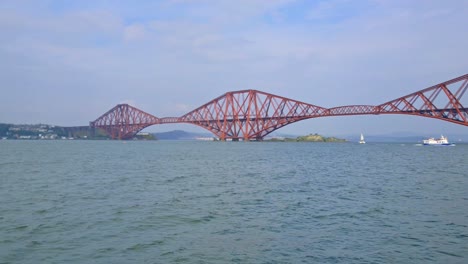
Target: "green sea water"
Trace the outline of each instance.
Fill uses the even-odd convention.
[[[454,147],[426,147],[409,144],[377,144],[329,143],[151,141],[17,141],[0,140],[0,263],[468,263],[468,145],[461,144]]]

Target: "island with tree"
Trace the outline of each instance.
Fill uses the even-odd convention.
[[[310,134],[305,136],[301,136],[294,138],[273,138],[266,140],[268,141],[281,142],[348,142],[344,139],[342,139],[334,137],[326,137],[316,133],[314,134]]]

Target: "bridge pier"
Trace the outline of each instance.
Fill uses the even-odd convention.
[[[94,139],[96,134],[96,129],[94,125],[94,122],[89,122],[89,132],[90,138]]]

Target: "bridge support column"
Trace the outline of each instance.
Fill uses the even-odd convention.
[[[96,129],[93,122],[91,122],[89,123],[89,127],[88,136],[92,139],[96,138],[95,137],[96,131],[95,131]]]

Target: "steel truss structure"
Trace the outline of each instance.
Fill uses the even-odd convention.
[[[159,118],[126,104],[119,104],[89,124],[92,129],[101,128],[113,139],[129,139],[146,127],[157,124],[178,123],[189,123],[205,128],[222,140],[261,140],[270,133],[289,124],[306,119],[331,116],[360,115],[398,114],[413,115],[438,119],[461,125],[468,126],[468,108],[462,105],[461,100],[468,87],[468,74],[459,77],[376,106],[370,105],[354,105],[326,108],[271,94],[255,90],[246,90],[229,92],[215,99],[180,117],[171,117]]]
[[[160,119],[152,115],[138,109],[127,104],[119,104],[104,114],[94,121],[89,123],[93,131],[97,128],[104,130],[112,139],[132,139],[138,132],[147,127],[156,124],[158,124]]]

